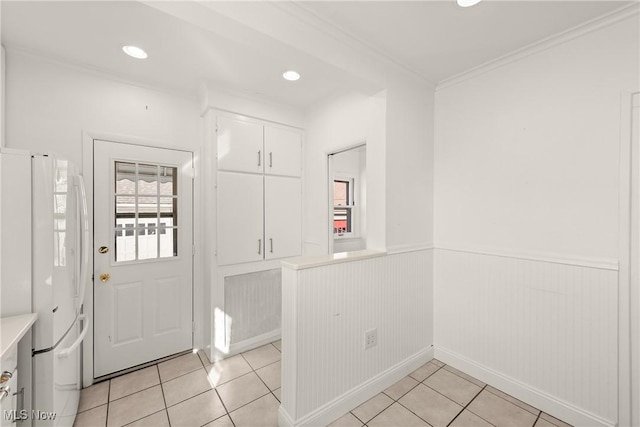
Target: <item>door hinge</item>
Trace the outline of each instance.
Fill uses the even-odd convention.
[[[195,322],[192,322],[192,333],[195,333],[196,326]]]
[[[192,245],[192,255],[195,256],[196,254],[196,250],[195,245]]]

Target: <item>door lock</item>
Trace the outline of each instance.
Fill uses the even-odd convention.
[[[104,282],[102,283],[109,281],[110,277],[110,274],[108,273],[104,273],[99,276],[101,282]]]
[[[108,247],[104,246],[100,246],[98,250],[98,251],[100,254],[104,254],[108,253],[109,249]]]

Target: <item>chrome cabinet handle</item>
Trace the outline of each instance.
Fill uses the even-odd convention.
[[[273,253],[273,238],[268,239],[270,240],[270,252]]]
[[[261,255],[262,239],[258,239],[258,254]]]
[[[272,167],[272,152],[270,152],[269,155],[269,167]]]
[[[9,386],[5,386],[7,387],[1,387],[0,390],[0,401],[11,394],[11,387]]]
[[[258,150],[258,162],[257,166],[261,166],[261,150]]]

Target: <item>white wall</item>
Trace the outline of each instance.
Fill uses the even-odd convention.
[[[201,129],[198,104],[195,100],[116,80],[109,77],[9,49],[6,58],[6,147],[23,149],[39,152],[52,152],[69,159],[82,167],[89,182],[92,168],[90,164],[82,164],[88,147],[83,145],[83,131],[93,135],[112,135],[116,140],[129,141],[134,140],[169,148],[179,148],[194,151],[198,170]],[[92,337],[90,332],[85,340],[85,386],[91,381]],[[196,256],[194,280],[194,301],[202,301],[201,259]],[[199,204],[197,199],[194,208],[196,247],[202,243],[198,241],[200,223]],[[197,323],[202,323],[204,308],[203,303],[194,305],[194,315]],[[85,311],[92,316],[92,288],[88,287],[86,296]],[[200,345],[203,339],[200,330],[196,329],[196,345]],[[199,178],[196,177],[196,192],[199,192]],[[87,196],[91,197],[91,185]]]
[[[390,251],[419,247],[431,247],[433,240],[433,124],[434,92],[433,87],[409,76],[391,74],[388,80],[387,94],[386,141],[386,247]],[[376,169],[370,168],[370,176],[377,173]]]
[[[356,94],[346,94],[329,99],[315,106],[307,115],[305,145],[305,155],[303,167],[304,180],[303,227],[303,251],[305,255],[327,254],[328,250],[329,228],[328,172],[327,155],[340,150],[366,142],[367,185],[367,244],[369,248],[385,249],[385,212],[384,208],[385,178],[385,159],[386,93],[382,92],[372,97]]]
[[[501,385],[517,397],[537,403],[543,409],[573,423],[615,423],[618,416],[617,397],[618,367],[617,341],[608,337],[617,336],[618,302],[619,153],[621,92],[638,90],[640,71],[638,19],[635,15],[619,23],[601,28],[543,51],[437,90],[435,117],[435,225],[436,249],[434,296],[436,356]]]
[[[156,141],[158,146],[175,147],[197,151],[200,145],[200,124],[198,104],[195,99],[189,99],[115,80],[58,63],[8,49],[7,54],[6,135],[8,147],[28,149],[43,152],[54,151],[82,166],[82,130],[107,133]]]
[[[436,91],[436,239],[439,244],[488,246],[506,250],[613,259],[617,258],[618,208],[618,140],[620,121],[620,91],[638,88],[638,38],[637,21],[634,17],[618,25],[601,30],[453,86]]]

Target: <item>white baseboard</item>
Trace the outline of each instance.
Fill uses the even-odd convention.
[[[279,427],[294,427],[294,422],[292,418],[287,412],[282,405],[279,406],[278,415],[278,423]]]
[[[281,332],[280,328],[275,330],[271,331],[246,340],[231,344],[227,357],[241,353],[258,347],[280,339],[281,337]]]
[[[477,363],[456,353],[436,345],[434,349],[435,357],[439,360],[474,377],[543,411],[557,418],[576,426],[614,426],[617,422],[610,420],[606,420],[598,416],[532,387],[526,384]]]
[[[312,412],[294,421],[281,405],[279,411],[279,423],[280,427],[307,426],[325,426],[397,382],[433,358],[434,352],[432,345],[382,372],[331,401]]]

